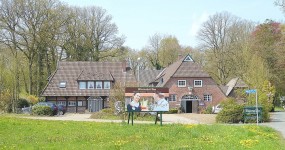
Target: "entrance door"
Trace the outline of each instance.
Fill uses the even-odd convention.
[[[88,100],[88,108],[89,112],[95,112],[100,111],[103,107],[102,108],[103,104],[103,99],[100,97],[89,97]]]
[[[192,113],[192,103],[193,105],[192,101],[186,101],[186,113]]]
[[[199,100],[198,96],[194,95],[185,95],[183,96],[182,97],[181,102],[181,106],[182,112],[189,113],[198,113],[198,108]]]

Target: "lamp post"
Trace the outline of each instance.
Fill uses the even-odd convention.
[[[138,77],[137,76],[138,81],[138,86],[139,88],[140,78],[139,72],[140,68],[140,59],[142,58],[138,57],[137,59],[138,65],[137,64],[138,68],[138,73],[137,71]]]
[[[191,86],[188,87],[189,93],[189,95],[192,95],[193,87]]]

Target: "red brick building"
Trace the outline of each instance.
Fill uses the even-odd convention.
[[[142,84],[146,85],[146,84],[158,87],[165,87],[169,88],[169,97],[168,99],[170,104],[170,108],[181,108],[182,112],[191,113],[196,113],[200,111],[199,109],[202,109],[209,105],[216,105],[226,98],[225,94],[223,92],[213,79],[207,72],[203,71],[202,67],[198,64],[194,62],[190,55],[188,55],[185,57],[180,59],[163,70],[154,78],[152,82]],[[146,78],[144,76],[151,73],[144,73],[141,71],[142,78]]]

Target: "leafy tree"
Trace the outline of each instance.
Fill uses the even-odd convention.
[[[160,42],[160,47],[158,53],[159,57],[159,61],[162,66],[162,67],[166,67],[175,62],[176,61],[177,61],[178,56],[181,49],[181,46],[180,46],[178,41],[176,37],[172,36],[165,36]]]

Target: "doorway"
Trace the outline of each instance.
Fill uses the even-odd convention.
[[[192,102],[194,101],[186,101],[186,111],[185,109],[186,113],[192,113],[192,107],[193,103]]]
[[[183,97],[182,95],[181,104],[181,108],[182,112],[187,113],[198,113],[198,110],[199,100],[198,96],[194,95],[184,95]]]

